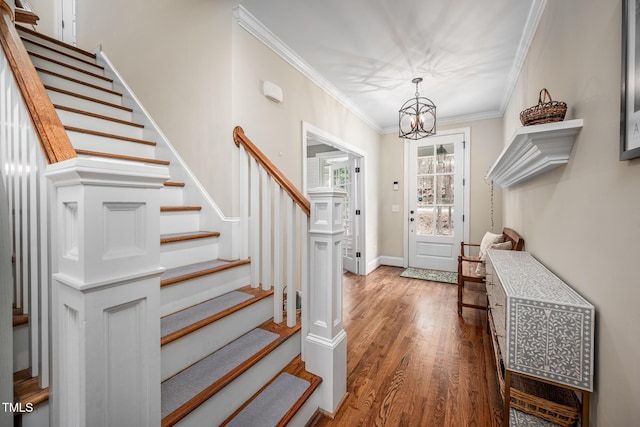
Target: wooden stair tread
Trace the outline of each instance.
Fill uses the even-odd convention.
[[[75,132],[88,134],[108,138],[117,139],[125,141],[147,145],[152,146],[156,146],[155,142],[140,139],[119,135],[102,132],[89,129],[80,128],[71,126],[64,126],[65,130]]]
[[[128,121],[115,118],[94,113],[70,107],[60,105],[56,104],[53,104],[54,108],[58,110],[61,110],[83,115],[86,116],[121,124],[138,128],[144,128],[144,125]]]
[[[13,314],[13,327],[24,325],[29,323],[29,318],[28,314],[23,314],[21,309],[14,309]]]
[[[191,211],[201,211],[202,207],[200,206],[164,206],[160,208],[161,213],[162,212],[172,212]]]
[[[62,66],[74,71],[85,74],[88,76],[96,78],[113,84],[113,79],[76,67],[66,63],[46,56],[38,53],[27,50],[27,53],[31,56]]]
[[[41,48],[46,49],[55,53],[94,67],[100,70],[104,70],[104,67],[95,63],[69,54],[65,52],[46,45],[25,37],[20,37],[23,41],[37,46]]]
[[[310,384],[303,394],[289,410],[275,427],[285,427],[306,401],[314,392],[322,382],[322,378],[306,371],[305,364],[299,355],[287,365],[283,370],[264,386],[246,402],[239,408],[226,420],[221,425],[221,427],[225,426],[237,416],[269,387],[281,374],[286,373],[306,381]]]
[[[101,104],[109,107],[122,110],[128,112],[133,112],[133,109],[131,108],[116,104],[105,101],[87,96],[70,91],[48,85],[43,85],[47,91],[51,91],[60,93],[71,96],[88,101]]]
[[[108,93],[118,96],[122,96],[122,94],[118,92],[88,83],[81,80],[76,79],[54,72],[37,67],[35,67],[36,71],[40,73],[47,74],[66,80],[89,87],[93,89],[99,90]]]
[[[63,42],[54,38],[47,36],[36,31],[30,29],[24,26],[16,25],[16,29],[35,36],[54,44],[58,45],[67,49],[84,55],[90,58],[95,59],[96,55],[92,53],[69,44]]]
[[[202,231],[197,232],[179,233],[166,234],[161,236],[161,244],[168,243],[198,239],[205,238],[216,237],[220,236],[220,232]]]
[[[181,182],[164,181],[164,186],[171,187],[185,187],[185,183]]]
[[[161,287],[170,285],[195,278],[215,273],[221,271],[250,263],[250,259],[246,259],[242,260],[229,261],[219,260],[213,260],[169,269],[164,272],[161,277]]]
[[[31,377],[29,369],[25,369],[25,370],[14,373],[14,403],[20,403],[24,409],[28,402],[35,406],[48,400],[49,396],[49,388],[41,389],[39,385],[39,377]]]
[[[203,403],[221,390],[269,354],[280,345],[300,331],[301,327],[299,319],[295,327],[291,328],[286,326],[286,321],[281,324],[276,324],[271,320],[264,323],[256,329],[261,329],[278,334],[277,338],[224,375],[219,379],[202,390],[186,402],[162,419],[162,427],[168,427],[174,425]],[[191,374],[190,369],[197,369],[197,364],[195,364],[176,375],[187,375]],[[175,376],[162,383],[164,384],[175,377]],[[224,347],[218,351],[225,349]]]
[[[259,288],[253,288],[249,285],[236,290],[240,292],[254,296],[254,297],[227,309],[213,314],[190,324],[190,325],[172,333],[161,337],[161,346],[168,344],[201,328],[239,311],[246,307],[258,302],[272,295],[273,295],[273,290],[266,291]],[[217,298],[213,298],[180,311],[183,312],[203,304]],[[177,313],[172,313],[170,316]]]
[[[76,149],[76,154],[81,155],[93,156],[117,159],[129,161],[134,161],[146,163],[150,163],[162,165],[169,165],[171,162],[163,160],[128,156],[110,153],[98,152],[93,151]]]

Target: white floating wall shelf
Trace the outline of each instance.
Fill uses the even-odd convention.
[[[583,119],[577,119],[566,121],[522,127],[517,129],[510,142],[503,150],[488,172],[487,177],[500,187],[505,188],[524,181],[562,165],[568,163],[570,153],[577,134],[583,126]]]

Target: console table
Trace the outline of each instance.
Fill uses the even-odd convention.
[[[487,293],[489,304],[489,322],[492,326],[494,349],[504,364],[504,387],[505,425],[509,425],[511,381],[512,376],[517,375],[582,393],[582,426],[589,426],[589,400],[593,387],[594,359],[594,332],[595,310],[593,306],[528,253],[515,251],[489,250],[487,256]],[[500,361],[496,360],[497,365],[500,372]]]

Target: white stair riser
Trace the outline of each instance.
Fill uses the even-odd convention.
[[[320,385],[304,403],[289,422],[286,426],[293,427],[299,427],[306,426],[313,418],[316,414],[319,408],[321,401],[322,396],[321,392],[322,382]]]
[[[218,258],[218,239],[215,237],[211,237],[178,242],[161,244],[160,265],[166,268],[171,268],[201,262],[203,262]]]
[[[243,265],[221,271],[216,273],[203,276],[166,286],[161,287],[160,298],[161,302],[160,315],[165,316],[169,314],[232,291],[248,284],[250,280],[250,264]]]
[[[139,139],[143,139],[143,128],[131,126],[107,120],[67,111],[60,109],[55,109],[62,122],[65,126],[71,126],[93,130],[121,136]]]
[[[273,317],[273,297],[266,298],[187,335],[162,347],[161,359],[162,367],[162,382],[201,359],[223,347]]]
[[[184,201],[184,187],[164,186],[160,191],[160,202],[161,206],[176,206],[183,205]]]
[[[46,401],[33,407],[33,411],[29,413],[22,413],[20,416],[22,421],[17,424],[23,427],[44,427],[49,426],[49,401]]]
[[[118,95],[93,88],[45,73],[38,73],[40,78],[44,85],[47,85],[62,89],[107,102],[121,105],[122,101],[122,97]]]
[[[18,30],[20,36],[28,40],[32,40],[42,45],[44,45],[65,53],[76,58],[77,58],[91,62],[95,62],[95,58],[92,58],[86,55],[71,49],[66,48],[55,43],[50,42],[39,37],[22,31]]]
[[[199,427],[207,425],[219,425],[277,374],[300,353],[300,333],[297,333],[223,389],[193,411],[176,425],[180,427]]]
[[[114,138],[108,138],[79,132],[69,131],[67,133],[75,149],[95,151],[131,156],[149,158],[155,158],[155,147],[149,145],[131,142]]]
[[[182,233],[192,231],[196,231],[200,229],[200,211],[178,211],[174,212],[161,212],[160,221],[160,230],[161,234]]]
[[[30,366],[29,353],[29,327],[28,323],[23,325],[20,325],[13,328],[13,372],[17,372],[26,369]]]
[[[130,111],[124,110],[70,95],[50,90],[46,90],[53,104],[65,106],[93,113],[127,121],[132,121],[132,114]]]
[[[92,73],[99,74],[103,73],[103,69],[99,67],[93,66],[83,61],[76,59],[70,57],[32,43],[31,44],[27,39],[24,44],[28,51],[41,55],[46,57],[87,71]],[[87,57],[86,61],[92,62],[90,58]]]
[[[92,75],[87,74],[41,58],[32,56],[31,59],[35,67],[51,71],[78,80],[94,85],[107,89],[112,90],[112,82],[101,79]]]

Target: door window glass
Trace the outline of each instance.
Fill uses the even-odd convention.
[[[454,156],[454,144],[443,144],[439,145],[425,146],[418,148],[416,181],[417,179],[416,234],[430,236],[436,235],[443,236],[452,236],[454,228],[453,220],[454,190],[454,175],[455,171]]]

